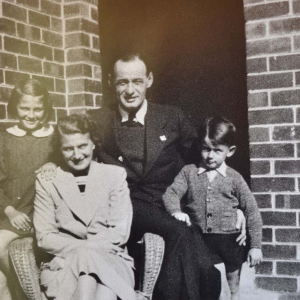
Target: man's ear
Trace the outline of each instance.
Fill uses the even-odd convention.
[[[236,146],[230,146],[229,148],[229,152],[227,153],[227,157],[231,157],[235,152],[236,150]]]
[[[154,78],[153,80],[153,74],[154,73],[150,72],[147,79],[148,79],[147,86],[147,88],[150,88],[152,86]]]
[[[110,89],[113,85],[113,79],[110,73],[108,76],[108,82]]]

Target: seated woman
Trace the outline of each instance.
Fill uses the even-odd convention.
[[[0,294],[2,300],[11,300],[12,298],[8,285],[10,277],[12,271],[10,267],[8,253],[8,246],[11,241],[19,237],[32,234],[32,223],[33,205],[35,190],[35,171],[49,160],[52,147],[52,138],[53,128],[47,124],[51,116],[51,110],[52,108],[46,88],[37,80],[25,80],[16,85],[8,102],[8,111],[11,116],[19,121],[16,125],[8,129],[4,132],[0,134]]]
[[[52,260],[43,264],[41,276],[41,283],[48,298],[59,300],[99,300],[114,300],[118,298],[124,300],[135,300],[133,269],[133,261],[126,251],[125,245],[129,236],[132,218],[132,207],[126,180],[126,173],[124,169],[119,167],[95,163],[92,159],[94,146],[91,125],[85,115],[72,115],[59,120],[57,128],[57,146],[62,157],[61,164],[57,169],[57,176],[51,181],[47,181],[38,175],[36,186],[36,196],[34,204],[34,224],[39,247],[55,257]]]

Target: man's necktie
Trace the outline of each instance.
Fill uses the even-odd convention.
[[[134,121],[134,120],[136,117],[136,113],[134,112],[130,112],[128,116],[128,121],[122,122],[121,126],[132,127],[142,127],[143,125],[137,121]]]

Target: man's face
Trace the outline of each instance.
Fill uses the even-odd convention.
[[[139,58],[135,58],[134,60],[126,62],[119,60],[115,63],[114,70],[114,78],[112,78],[112,82],[115,88],[117,98],[120,105],[124,110],[129,112],[138,110],[144,101],[146,96],[146,92],[148,88],[152,86],[153,80],[153,76],[151,71],[147,77],[147,72],[145,63],[141,60]]]

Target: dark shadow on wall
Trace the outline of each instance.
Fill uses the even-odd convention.
[[[154,0],[150,1],[134,0],[99,0],[99,14],[101,55],[103,74],[104,103],[110,103],[113,98],[107,84],[109,62],[115,52],[120,49],[137,48],[147,53],[151,58],[154,74],[154,84],[148,97],[150,101],[178,106],[186,112],[196,127],[207,116],[214,114],[224,115],[236,124],[238,131],[237,145],[238,150],[229,164],[240,172],[249,181],[250,174],[247,109],[245,30],[243,10],[243,2],[239,0]]]

